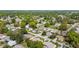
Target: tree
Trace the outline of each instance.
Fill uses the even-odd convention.
[[[42,35],[46,35],[46,33],[47,32],[43,31]]]
[[[22,20],[20,24],[20,27],[23,28],[24,28],[26,24],[25,20]]]
[[[0,41],[0,46],[4,45],[6,43],[4,41]]]
[[[44,26],[46,27],[50,27],[50,23],[45,23]]]
[[[6,44],[2,47],[5,48],[12,48],[12,47]]]
[[[63,31],[61,30],[66,30],[67,28],[67,23],[68,23],[66,19],[63,19],[63,21],[59,27],[59,30]]]
[[[14,19],[12,19],[12,23],[15,23],[17,21]]]
[[[72,13],[70,16],[71,20],[72,19],[78,20],[79,18],[79,13]]]
[[[21,43],[23,40],[23,34],[21,30],[22,29],[19,29],[14,32],[13,33],[14,41],[15,39],[17,43]]]
[[[79,34],[74,31],[70,31],[67,35],[68,35],[69,40],[66,41],[69,42],[71,46],[72,45],[74,47],[79,47]]]
[[[21,29],[22,34],[27,34],[29,32],[24,28]]]
[[[17,29],[19,30],[15,30],[14,32],[10,30],[7,32],[7,35],[10,36],[10,39],[15,40],[16,40],[16,41],[18,44],[22,42],[23,40],[23,34],[21,30],[22,29]]]
[[[7,28],[5,25],[5,22],[1,20],[0,21],[0,33],[4,33],[9,30]]]
[[[41,41],[37,41],[27,40],[26,43],[27,41],[27,46],[30,48],[43,48],[44,45],[43,44]]]
[[[7,27],[3,27],[2,30],[3,33],[7,33],[8,32],[8,28]]]
[[[31,20],[29,24],[31,28],[32,27],[34,30],[36,28],[37,22],[36,20]]]

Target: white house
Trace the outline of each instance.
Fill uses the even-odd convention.
[[[36,30],[32,30],[33,34],[34,33],[38,32]]]
[[[48,37],[52,35],[52,33],[50,32],[46,32],[46,36],[48,36]]]
[[[16,17],[15,21],[18,23],[21,22],[21,19],[17,17]]]
[[[29,24],[28,24],[24,27],[27,29],[29,29]]]
[[[58,23],[57,23],[53,26],[58,27],[62,24]]]
[[[57,42],[57,38],[55,38],[51,41],[55,43]]]
[[[33,37],[33,35],[29,34],[24,34],[23,37],[24,35],[23,39],[28,39]]]
[[[16,41],[10,40],[9,42],[8,40],[8,45],[11,46],[15,45],[16,43]]]
[[[79,33],[79,27],[78,29],[77,27],[75,32]]]
[[[50,42],[44,42],[44,43],[47,49],[48,48],[56,48],[56,45]]]
[[[0,34],[0,39],[4,41],[9,41],[10,39],[10,37],[2,34]]]
[[[65,41],[64,40],[64,37],[62,36],[57,35],[56,37],[59,38],[57,40],[61,42]]]
[[[18,44],[13,47],[14,48],[25,48],[20,44]]]

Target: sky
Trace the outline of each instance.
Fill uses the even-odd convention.
[[[0,9],[3,10],[77,10],[78,9],[79,10],[78,6],[79,8],[79,1],[77,0],[0,0]]]

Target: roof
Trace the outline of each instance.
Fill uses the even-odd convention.
[[[16,45],[15,44],[14,48],[22,48],[24,47],[20,44]]]
[[[29,28],[29,24],[25,26],[25,28]]]
[[[55,48],[56,46],[56,45],[50,42],[44,42],[44,44],[45,44],[47,48]]]
[[[0,39],[5,41],[9,41],[10,39],[10,37],[3,34],[0,34]]]
[[[9,46],[12,46],[16,44],[16,41],[14,41],[10,40],[8,43]]]

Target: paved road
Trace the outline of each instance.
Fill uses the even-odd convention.
[[[30,34],[36,36],[34,37],[39,37],[49,41],[52,40],[46,36],[43,36],[39,34],[35,34],[31,32],[27,32]]]

